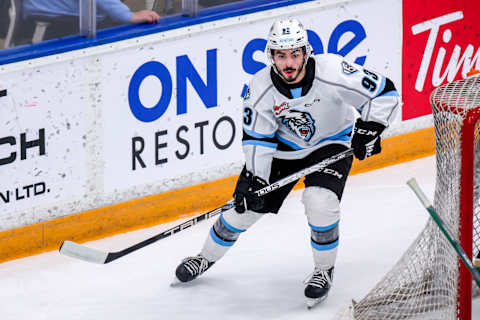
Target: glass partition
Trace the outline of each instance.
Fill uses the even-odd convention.
[[[169,15],[178,14],[182,12],[182,0],[145,0],[147,1],[151,1],[153,10],[159,14],[161,16],[165,16]],[[133,1],[135,0],[130,0]]]
[[[243,2],[238,0],[0,0],[0,50],[26,44],[33,44],[48,40],[72,35],[95,36],[95,32],[102,29],[133,23],[155,23],[161,20],[163,16],[174,15],[195,16],[201,9],[236,2]],[[85,10],[86,6],[80,8],[80,3],[85,4],[84,1],[89,1],[94,10]]]
[[[80,33],[80,5],[89,0],[0,0],[0,49],[14,47],[20,45],[37,43],[47,40],[59,38]],[[96,11],[96,18],[90,17],[92,21],[95,21],[97,30],[120,25],[134,23],[155,22],[159,20],[159,15],[152,10],[156,0],[96,0],[96,10],[86,11],[86,15]],[[83,32],[82,34],[91,35],[93,34]],[[84,22],[89,20],[88,16]]]
[[[155,7],[157,2],[163,2],[166,0],[97,0],[97,16],[102,15],[102,19],[97,21],[97,29],[99,30],[120,25],[146,23],[155,23],[159,21],[164,14],[156,12]]]
[[[237,2],[241,2],[241,0],[198,0],[199,9],[216,6],[229,3]]]
[[[79,1],[37,0],[0,0],[0,48],[7,48],[20,45],[37,43],[46,40],[79,33]]]
[[[159,15],[164,16],[175,14],[182,14],[186,15],[195,16],[197,11],[204,8],[216,6],[229,3],[237,2],[241,2],[243,0],[142,0],[147,2],[151,1],[153,10],[159,14]],[[132,1],[137,1],[135,0],[129,0]]]

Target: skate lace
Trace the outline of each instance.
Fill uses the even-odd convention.
[[[327,270],[321,269],[315,269],[314,272],[305,279],[304,282],[307,285],[309,285],[322,288],[326,286],[327,284],[331,284],[331,280]]]
[[[194,257],[189,257],[185,259],[184,260],[184,265],[191,275],[195,276],[200,274],[207,270],[209,266],[209,264],[208,260],[201,256],[196,256]]]

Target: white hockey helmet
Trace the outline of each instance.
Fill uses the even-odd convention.
[[[308,41],[308,37],[307,32],[301,23],[297,19],[292,18],[288,19],[284,19],[275,21],[272,26],[269,33],[266,48],[266,53],[268,61],[274,66],[273,56],[271,55],[272,50],[291,49],[305,47],[306,58],[305,61],[307,61],[312,52],[311,46]]]

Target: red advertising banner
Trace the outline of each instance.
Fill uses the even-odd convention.
[[[429,114],[432,112],[429,100],[429,96],[433,89],[445,83],[464,78],[471,68],[480,69],[480,20],[478,16],[480,9],[480,0],[403,0],[403,50],[402,73],[402,95],[403,103],[402,120],[410,119]]]

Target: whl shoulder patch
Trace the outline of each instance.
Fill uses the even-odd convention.
[[[355,67],[344,61],[342,61],[342,68],[344,73],[348,75],[350,75],[358,71],[357,70]]]

